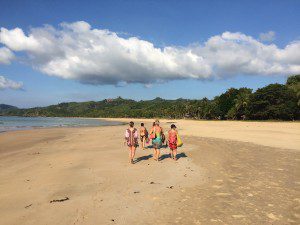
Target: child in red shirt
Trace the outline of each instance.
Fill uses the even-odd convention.
[[[176,127],[173,123],[171,126],[171,128],[168,133],[168,141],[170,149],[170,155],[171,159],[175,160],[176,162],[177,158],[177,140],[178,130],[177,132]]]

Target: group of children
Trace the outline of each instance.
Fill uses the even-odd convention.
[[[153,124],[152,128],[149,132],[142,122],[139,132],[134,126],[134,122],[131,121],[128,128],[125,133],[125,142],[129,148],[129,159],[131,164],[135,163],[134,162],[134,158],[136,149],[138,145],[138,139],[140,138],[143,151],[147,145],[152,140],[152,147],[154,151],[153,156],[153,160],[159,161],[160,153],[160,149],[162,146],[162,144],[166,142],[166,138],[162,128],[158,120],[156,120]],[[167,144],[170,149],[170,156],[173,160],[177,161],[177,147],[181,147],[182,143],[178,135],[178,132],[175,125],[172,123],[171,128],[168,132],[168,137]]]

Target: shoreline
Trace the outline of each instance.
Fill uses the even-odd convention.
[[[48,118],[53,119],[51,118],[60,119],[67,119],[94,120],[104,122],[103,124],[99,125],[89,125],[91,124],[85,125],[78,124],[76,125],[52,125],[46,126],[48,125],[42,126],[44,125],[38,126],[0,126],[0,132],[0,133],[7,132],[23,130],[43,129],[62,128],[71,128],[90,127],[110,126],[123,125],[124,125],[124,122],[118,121],[112,121],[116,123],[117,124],[104,124],[107,122],[113,122],[100,118],[94,118],[74,117],[29,117],[11,116],[3,116],[4,117],[8,117],[27,118]],[[0,116],[0,120],[1,118],[2,116]],[[2,127],[3,129],[2,131],[1,129]]]
[[[162,120],[173,120],[182,121],[180,120],[187,121],[201,121],[210,122],[208,121],[217,122],[267,122],[282,123],[280,122],[287,123],[300,123],[300,120],[214,120],[216,119],[209,120],[201,119],[183,118],[179,119],[152,117],[154,118],[143,118],[139,117],[135,118],[127,117],[72,117],[62,116],[64,117],[55,116],[51,117],[47,116],[22,116],[0,115],[0,117],[16,117],[35,118],[68,118],[91,119],[101,119],[106,120],[106,119],[129,120],[127,119],[136,120],[153,120],[157,119]]]

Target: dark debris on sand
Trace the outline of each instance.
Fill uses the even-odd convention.
[[[26,209],[32,206],[32,204],[28,204],[30,205],[25,206]]]
[[[59,202],[61,202],[69,200],[69,199],[70,198],[66,197],[62,199],[55,199],[50,201],[50,203]]]

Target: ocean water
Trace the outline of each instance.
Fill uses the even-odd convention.
[[[12,116],[8,117],[4,116],[0,116],[0,132],[14,130],[23,130],[36,128],[59,127],[73,127],[96,126],[102,126],[119,125],[123,123],[112,121],[107,121],[99,119],[72,118],[54,117],[20,117]]]

